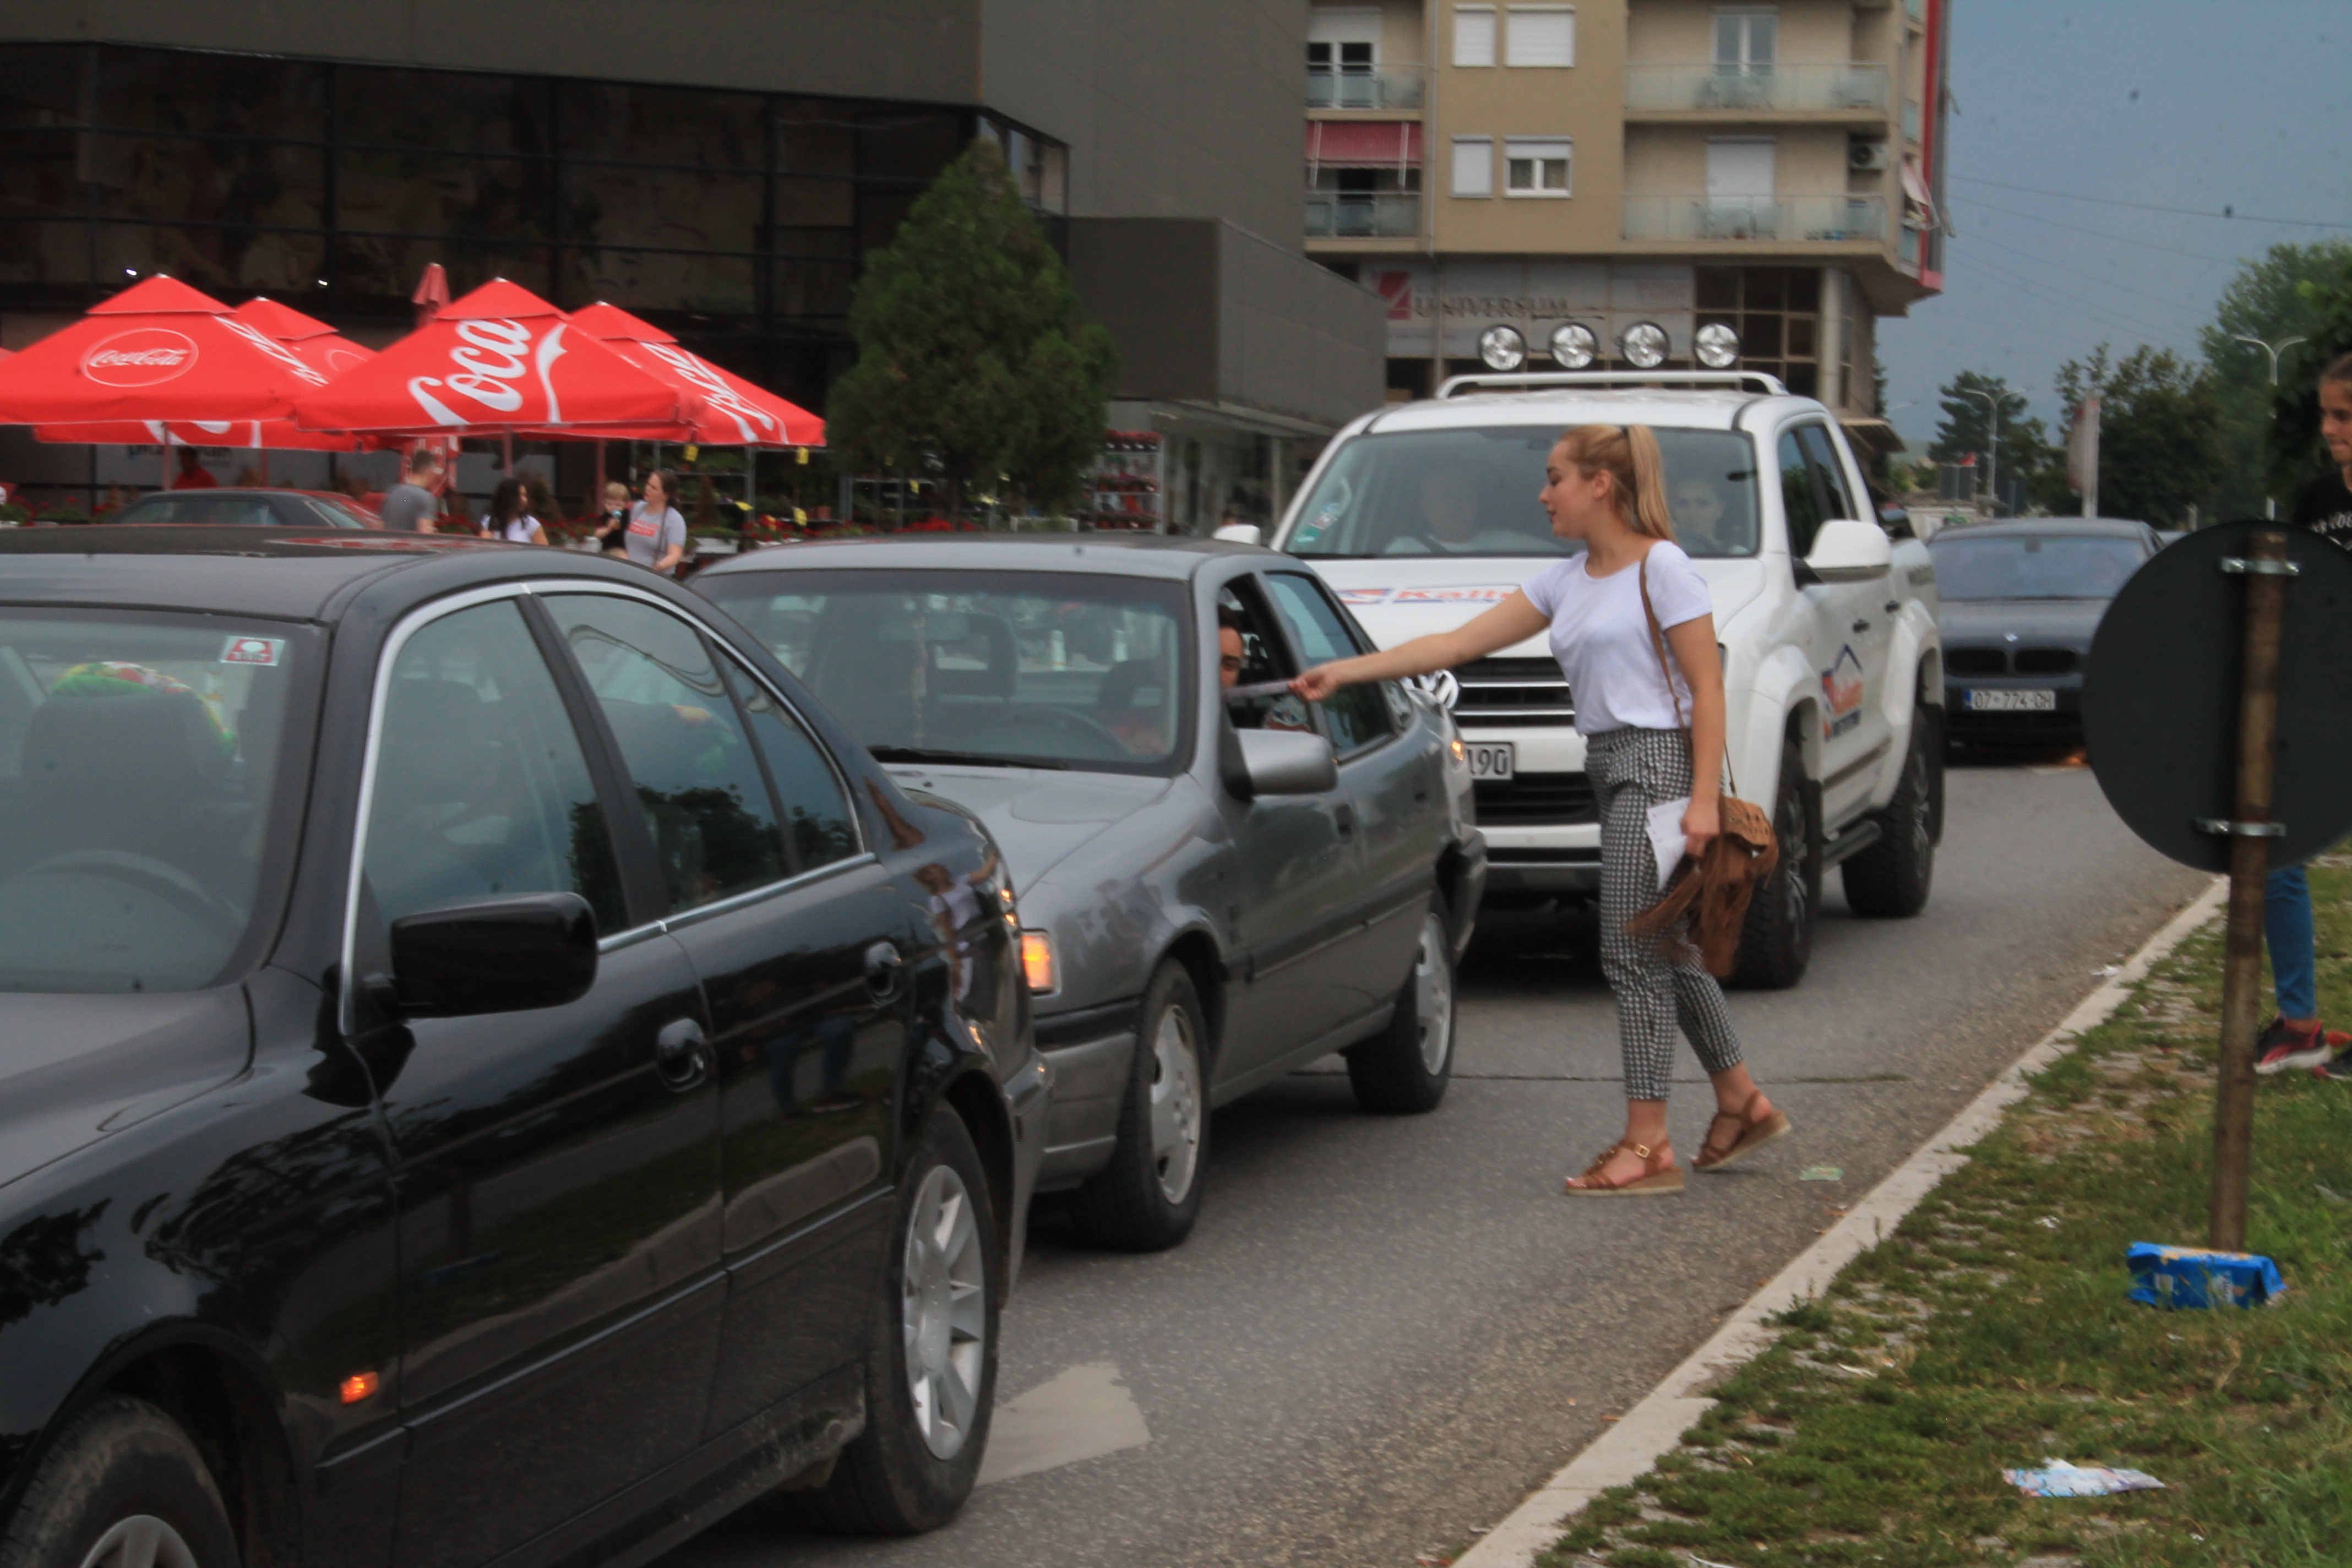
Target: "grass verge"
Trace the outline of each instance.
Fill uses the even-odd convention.
[[[1681,1568],[1691,1561],[1748,1568],[1850,1564],[2202,1565],[2282,1568],[2352,1563],[2352,1087],[2295,1074],[2258,1083],[2250,1247],[2277,1259],[2290,1289],[2275,1308],[2222,1312],[2161,1312],[2128,1302],[2125,1249],[2135,1240],[2202,1244],[2210,1179],[2213,1057],[2220,1004],[2219,923],[2187,939],[2116,1014],[2033,1081],[2031,1094],[1890,1237],[1853,1262],[1823,1297],[1782,1315],[1780,1340],[1713,1392],[1718,1403],[1638,1485],[1604,1493],[1538,1563],[1538,1568]],[[2352,1019],[2352,858],[2333,856],[2313,865],[2324,1015]],[[2024,1500],[2000,1475],[2048,1458],[2148,1470],[2168,1489],[2102,1499]]]

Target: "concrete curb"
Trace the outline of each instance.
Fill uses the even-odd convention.
[[[1991,1131],[2005,1110],[2026,1093],[2028,1079],[2066,1053],[2077,1035],[2106,1020],[2126,997],[2126,987],[2221,909],[2227,881],[2219,878],[2072,1012],[1725,1322],[1722,1327],[1608,1431],[1596,1439],[1455,1562],[1458,1568],[1526,1568],[1562,1533],[1568,1520],[1606,1488],[1633,1484],[1714,1405],[1705,1393],[1778,1338],[1768,1319],[1822,1292],[1844,1267],[1905,1217],[1945,1176],[1966,1163],[1964,1150]]]

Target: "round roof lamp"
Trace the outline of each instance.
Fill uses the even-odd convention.
[[[1597,336],[1590,327],[1579,322],[1569,322],[1555,329],[1549,338],[1549,353],[1556,363],[1568,370],[1580,370],[1591,364],[1599,355],[1600,344]]]
[[[1700,365],[1710,370],[1728,369],[1737,362],[1739,351],[1738,336],[1732,328],[1721,322],[1711,322],[1700,327],[1694,337],[1694,354]]]
[[[1517,371],[1528,357],[1525,336],[1516,328],[1499,324],[1486,328],[1478,340],[1479,358],[1489,369],[1500,372]]]
[[[1669,356],[1670,342],[1666,330],[1654,322],[1642,321],[1626,328],[1619,341],[1620,355],[1629,363],[1640,370],[1654,370],[1664,364]]]

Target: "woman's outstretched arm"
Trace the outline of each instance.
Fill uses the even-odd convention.
[[[1343,685],[1403,678],[1457,667],[1544,632],[1550,621],[1521,591],[1516,591],[1505,601],[1453,631],[1422,637],[1386,650],[1327,663],[1308,671],[1291,682],[1293,692],[1313,700],[1323,700]]]

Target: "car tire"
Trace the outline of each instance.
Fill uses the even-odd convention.
[[[902,1184],[877,1320],[866,1359],[866,1427],[839,1455],[825,1483],[813,1490],[779,1492],[776,1500],[790,1521],[805,1528],[864,1535],[913,1535],[938,1528],[953,1518],[976,1483],[989,1432],[997,1372],[1000,1296],[1003,1265],[989,1184],[973,1140],[958,1114],[943,1105],[929,1117]]]
[[[119,1394],[99,1398],[69,1418],[34,1474],[0,1539],[0,1568],[239,1568],[239,1548],[215,1479],[187,1435],[162,1410],[144,1401]]]
[[[1137,1047],[1121,1106],[1114,1150],[1108,1163],[1071,1194],[1068,1206],[1078,1239],[1098,1248],[1137,1252],[1162,1250],[1184,1240],[1197,1220],[1204,1182],[1209,1128],[1203,1012],[1189,973],[1178,962],[1167,961],[1154,973],[1139,1007]]]
[[[1844,862],[1841,871],[1847,901],[1856,914],[1870,918],[1907,918],[1917,915],[1928,902],[1934,868],[1938,760],[1923,709],[1918,715],[1894,795],[1880,818],[1882,837]]]
[[[1808,967],[1821,904],[1822,858],[1818,792],[1803,772],[1801,746],[1792,734],[1784,744],[1773,807],[1773,824],[1779,842],[1780,860],[1771,877],[1753,890],[1732,975],[1736,984],[1751,988],[1783,989],[1797,985]]]
[[[1378,1035],[1344,1052],[1351,1088],[1360,1107],[1370,1111],[1393,1114],[1423,1113],[1433,1110],[1443,1101],[1451,1078],[1455,1036],[1455,991],[1452,937],[1442,901],[1433,900],[1422,921],[1413,964],[1398,994],[1391,1023]]]

